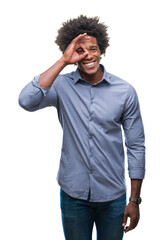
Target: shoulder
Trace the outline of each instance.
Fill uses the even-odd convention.
[[[113,74],[109,73],[106,74],[109,74],[110,78],[110,82],[111,86],[119,89],[126,92],[128,96],[129,94],[131,95],[135,95],[136,93],[136,91],[133,85],[124,79]]]
[[[104,79],[110,83],[110,87],[119,88],[124,88],[128,89],[130,84],[128,84],[130,83],[121,78],[105,70],[107,69],[101,64],[100,66],[104,73],[103,78],[104,76]]]
[[[132,86],[129,82],[123,79],[122,78],[115,75],[114,74],[110,74],[111,78],[110,76],[111,83],[113,86],[117,86],[124,87],[128,89],[129,88]]]

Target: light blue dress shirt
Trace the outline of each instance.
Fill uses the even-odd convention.
[[[41,88],[38,83],[39,76],[34,77],[33,81],[26,85],[20,94],[19,99],[19,104],[25,109],[29,111],[34,111],[49,106],[53,106],[57,109],[58,117],[63,130],[63,138],[59,171],[58,170],[57,180],[62,189],[69,195],[75,198],[87,200],[89,191],[90,191],[90,201],[95,202],[101,202],[113,200],[121,196],[126,192],[123,141],[121,125],[125,136],[125,144],[127,149],[128,165],[129,175],[131,179],[143,179],[145,174],[145,158],[144,131],[140,111],[138,99],[135,89],[127,82],[107,72],[103,66],[101,66],[104,72],[102,80],[92,85],[83,79],[80,74],[78,68],[74,72],[58,76],[49,89]]]

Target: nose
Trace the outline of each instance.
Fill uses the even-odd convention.
[[[91,60],[93,57],[93,55],[89,50],[88,53],[85,58],[87,60]]]

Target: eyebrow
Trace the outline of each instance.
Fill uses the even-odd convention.
[[[88,46],[91,48],[97,48],[99,46],[95,45],[97,46]]]

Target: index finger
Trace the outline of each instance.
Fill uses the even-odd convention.
[[[85,34],[81,34],[76,37],[72,40],[72,43],[76,43],[83,38],[87,36],[87,33],[83,33]],[[89,36],[88,37],[89,39]]]

